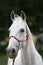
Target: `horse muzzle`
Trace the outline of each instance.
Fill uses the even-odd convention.
[[[13,59],[15,59],[17,55],[15,49],[8,49],[6,50],[8,57],[9,57]]]

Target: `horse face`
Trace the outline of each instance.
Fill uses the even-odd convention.
[[[9,31],[9,38],[10,36],[9,43],[9,44],[7,48],[7,52],[10,58],[13,58],[17,56],[18,51],[20,47],[25,47],[26,46],[26,42],[23,40],[26,40],[26,25],[24,24],[26,24],[24,19],[20,18],[22,17],[17,16],[17,17],[14,18],[16,19],[12,19],[13,23],[9,29],[10,33]]]

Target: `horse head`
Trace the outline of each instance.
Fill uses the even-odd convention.
[[[11,13],[11,19],[13,23],[12,24],[9,29],[9,43],[7,48],[7,52],[10,57],[12,58],[12,57],[16,57],[18,52],[19,48],[22,48],[27,46],[26,41],[27,43],[28,36],[26,23],[26,16],[24,12],[22,10],[21,12],[21,16],[16,15],[13,10]],[[16,56],[14,56],[14,55],[15,55]]]

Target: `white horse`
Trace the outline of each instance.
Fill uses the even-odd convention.
[[[11,19],[13,22],[9,29],[9,36],[10,40],[9,38],[9,44],[7,48],[7,51],[10,58],[8,58],[8,65],[12,65],[12,63],[15,63],[13,65],[42,65],[42,58],[38,52],[37,51],[34,44],[32,37],[32,35],[28,26],[26,22],[26,16],[24,12],[22,10],[21,15],[21,17],[15,14],[13,10],[11,13]],[[12,57],[13,59],[11,59]],[[14,59],[14,61],[12,60]]]

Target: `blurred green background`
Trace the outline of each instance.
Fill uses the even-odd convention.
[[[43,39],[42,41],[43,37],[43,0],[0,0],[0,65],[3,65],[1,64],[6,65],[7,65],[7,59],[8,59],[5,51],[8,44],[8,29],[12,23],[12,22],[10,18],[10,14],[13,9],[15,13],[19,15],[20,15],[22,9],[26,14],[28,26],[30,27],[31,32],[32,32],[35,43],[36,48],[43,58]],[[42,40],[40,43],[38,40],[38,35],[39,37],[41,33],[42,35],[41,41]],[[40,40],[40,39],[39,38],[39,40]]]

